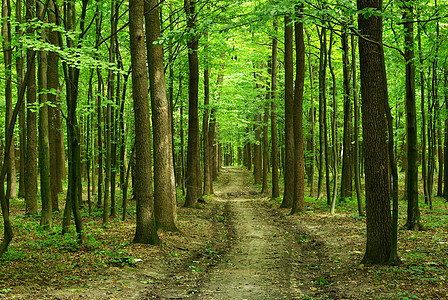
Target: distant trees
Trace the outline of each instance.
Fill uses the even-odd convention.
[[[60,5],[52,1],[43,6],[31,0],[15,2],[4,0],[2,4],[3,89],[5,97],[3,154],[5,165],[4,221],[8,223],[8,200],[15,197],[15,161],[19,183],[18,195],[25,198],[25,215],[36,215],[40,209],[42,226],[47,229],[53,218],[52,212],[64,208],[63,233],[69,232],[73,214],[79,242],[83,241],[82,211],[87,203],[91,218],[99,210],[106,228],[121,208],[123,220],[130,213],[127,178],[132,176],[132,186],[137,208],[136,242],[157,243],[157,228],[176,230],[177,189],[186,187],[185,208],[196,208],[213,193],[213,184],[222,165],[242,164],[254,173],[254,181],[265,195],[283,199],[281,206],[295,213],[305,210],[305,178],[308,182],[310,196],[337,207],[338,203],[356,196],[359,214],[363,215],[364,182],[367,208],[368,240],[367,262],[384,262],[387,254],[372,249],[387,247],[395,225],[391,223],[387,199],[393,194],[389,185],[393,163],[398,162],[407,174],[406,198],[408,202],[407,229],[420,229],[418,189],[419,163],[421,167],[425,202],[432,208],[433,181],[437,179],[439,196],[446,193],[448,155],[442,153],[442,144],[448,144],[442,129],[447,123],[443,98],[448,80],[446,69],[447,53],[443,37],[447,30],[437,20],[446,13],[446,8],[434,2],[423,11],[417,3],[400,3],[390,8],[399,18],[382,13],[379,2],[372,4],[359,0],[359,7],[337,7],[318,1],[314,7],[304,4],[305,18],[294,2],[252,2],[241,8],[246,14],[237,18],[231,2],[221,1],[212,4],[197,0],[178,2],[132,1],[130,9],[138,17],[127,17],[125,6],[117,2],[66,2]],[[382,18],[404,30],[383,29],[371,22]],[[16,122],[13,109],[18,102],[18,125],[8,141],[9,124]],[[388,82],[393,82],[387,90],[386,71],[395,72]],[[359,43],[360,77],[357,64],[356,39]],[[389,128],[384,115],[389,112],[394,124]],[[387,142],[394,142],[391,157],[386,150]],[[10,223],[5,228],[5,246],[13,234],[7,233]],[[354,10],[359,14],[358,25],[352,18]],[[64,182],[66,165],[68,169],[68,182]],[[65,195],[65,201],[59,204],[59,195]],[[386,106],[386,100],[391,102],[391,111]],[[361,98],[357,91],[361,81]],[[415,107],[419,100],[420,114]],[[360,118],[359,101],[363,112]]]

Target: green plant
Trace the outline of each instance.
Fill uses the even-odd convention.
[[[135,259],[127,254],[125,250],[121,249],[112,252],[110,252],[106,255],[109,257],[109,263],[113,265],[122,266],[128,265],[132,267],[136,265],[135,260]]]
[[[319,279],[314,282],[318,285],[322,285],[321,286],[327,285],[329,284],[327,279],[322,275]]]

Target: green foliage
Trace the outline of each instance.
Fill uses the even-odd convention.
[[[329,284],[326,278],[322,275],[319,279],[314,282],[318,285],[322,285],[321,286],[327,285]]]

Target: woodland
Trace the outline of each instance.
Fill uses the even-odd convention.
[[[106,297],[95,294],[105,285],[111,295],[127,288],[114,286],[120,279],[101,284],[97,278],[136,274],[132,290],[142,292],[137,299],[168,298],[177,293],[202,299],[221,299],[206,289],[222,290],[227,278],[215,288],[211,269],[224,271],[223,262],[238,264],[237,248],[274,250],[271,260],[258,253],[254,257],[270,261],[255,268],[291,262],[273,275],[285,298],[297,299],[346,298],[365,299],[366,295],[389,299],[448,298],[447,281],[446,213],[448,196],[448,90],[447,3],[436,1],[299,0],[271,1],[147,0],[112,1],[2,0],[2,42],[0,92],[1,147],[0,200],[2,212],[0,255],[0,298],[19,296],[52,297],[48,289],[88,285],[94,298]],[[280,298],[280,294],[257,287],[269,279],[252,280],[249,299]],[[261,221],[263,245],[244,244],[255,224],[253,220]],[[282,248],[267,249],[272,237],[281,236]],[[302,276],[313,277],[311,285],[297,283]],[[291,282],[284,288],[280,281]]]

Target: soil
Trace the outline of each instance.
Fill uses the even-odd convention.
[[[35,261],[16,259],[3,260],[0,266],[0,298],[12,299],[268,299],[448,299],[447,276],[448,264],[446,232],[446,223],[438,222],[444,220],[445,204],[440,204],[440,211],[429,212],[422,208],[422,216],[431,222],[428,232],[411,232],[400,230],[399,246],[403,264],[399,266],[368,266],[360,265],[365,245],[365,219],[357,216],[355,202],[342,203],[338,205],[338,214],[330,215],[325,204],[307,198],[307,212],[300,215],[288,215],[288,209],[278,209],[279,202],[257,192],[261,189],[252,185],[250,173],[242,168],[226,167],[221,170],[219,181],[214,184],[215,196],[206,199],[202,209],[191,209],[179,208],[179,232],[160,232],[162,245],[152,246],[129,244],[133,231],[132,222],[117,222],[107,232],[102,232],[104,245],[97,245],[91,242],[90,246],[67,252],[57,260],[67,267],[57,272],[62,266],[48,258],[46,267],[53,268],[52,274],[44,267],[39,274]],[[42,254],[55,255],[62,249],[41,249]],[[30,276],[22,270],[29,262]],[[19,234],[17,244],[26,245]],[[98,256],[103,260],[103,264],[98,264]],[[28,246],[30,256],[34,248]],[[41,256],[34,256],[37,261],[41,261]]]

